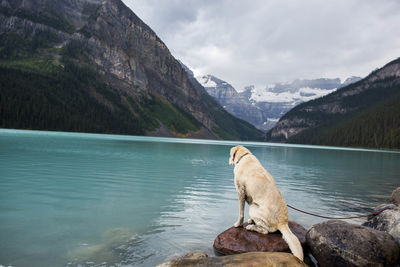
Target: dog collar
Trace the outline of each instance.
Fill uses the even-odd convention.
[[[246,153],[240,157],[236,163],[237,165],[241,160],[242,158],[246,156],[252,154],[248,152]]]

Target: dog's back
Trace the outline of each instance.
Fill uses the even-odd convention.
[[[282,233],[284,239],[288,244],[293,254],[301,260],[303,260],[303,251],[298,239],[290,230],[288,226],[288,211],[284,199],[276,185],[275,181],[254,155],[246,148],[242,146],[238,146],[231,149],[229,163],[235,165],[234,173],[235,175],[235,184],[239,197],[239,219],[235,226],[240,226],[243,222],[244,199],[249,205],[249,210],[250,220],[255,224],[250,224],[245,228],[262,233],[274,232],[278,230]]]
[[[276,185],[274,178],[272,177],[255,156],[251,154],[242,159],[235,168],[235,177],[238,177],[245,188],[247,196],[251,196],[251,203],[247,201],[249,205],[255,205],[264,216],[263,217],[268,220],[268,223],[272,226],[277,227],[278,224],[287,223],[288,221],[288,210],[285,201]]]

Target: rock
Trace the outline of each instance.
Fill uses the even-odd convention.
[[[296,267],[296,266],[303,267],[308,266],[290,253],[270,252],[251,252],[236,255],[232,255],[220,257],[203,257],[195,259],[181,257],[177,259],[158,265],[158,267],[170,267],[201,266],[205,267],[210,266],[248,266],[279,267],[291,266]]]
[[[400,203],[400,187],[399,187],[395,189],[392,193],[390,197],[390,199],[395,205],[399,205]]]
[[[336,220],[330,220],[315,225],[308,231],[306,236],[307,244],[312,254],[318,262],[319,266],[394,266],[398,263],[400,250],[399,246],[392,236],[384,232],[375,230],[367,227],[347,223],[347,222]]]
[[[127,244],[132,238],[136,237],[136,233],[130,229],[128,228],[113,228],[108,230],[103,234],[102,239],[103,243],[108,247],[112,249],[115,249],[124,244]]]
[[[363,226],[371,227],[372,228],[377,230],[386,232],[388,233],[395,238],[398,243],[400,244],[400,207],[395,205],[391,204],[393,207],[384,211],[378,215],[374,217],[373,217],[363,224]],[[383,206],[379,206],[374,210],[378,210],[382,208],[383,208]]]
[[[200,260],[204,258],[208,258],[208,256],[206,253],[200,252],[189,252],[189,253],[179,256],[170,257],[172,258],[166,262],[157,266],[161,267],[174,266],[178,264],[183,262],[190,261]]]
[[[378,206],[377,206],[371,214],[380,212],[379,213],[378,215],[369,215],[367,218],[367,220],[370,220],[379,215],[387,210],[397,209],[395,208],[398,207],[394,204],[382,204]]]
[[[69,256],[70,260],[78,265],[87,262],[93,262],[93,264],[99,264],[105,262],[108,264],[112,264],[120,262],[129,251],[130,243],[134,241],[136,234],[131,229],[125,228],[113,228],[106,231],[103,235],[100,243],[91,245],[87,244],[83,244],[69,252]]]
[[[201,252],[191,252],[186,254],[185,254],[183,258],[188,259],[199,259],[206,258],[209,256],[205,253]]]
[[[240,253],[261,251],[264,252],[291,252],[286,242],[284,241],[280,232],[270,233],[266,235],[244,229],[247,224],[244,224],[244,227],[237,227],[239,228],[232,227],[218,235],[214,242],[214,248],[216,252],[223,255],[227,255]],[[289,222],[289,227],[291,230],[298,238],[304,248],[306,243],[305,237],[307,230],[300,225],[294,222]]]
[[[103,244],[97,244],[93,245],[81,246],[75,249],[69,253],[69,257],[72,262],[77,265],[82,264],[86,262],[94,262],[96,265],[102,262],[113,263],[117,263],[121,260],[118,255],[112,250]]]

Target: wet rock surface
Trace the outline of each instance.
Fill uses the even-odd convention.
[[[343,221],[335,220],[330,220],[314,225],[307,233],[306,238],[308,247],[320,266],[397,266],[399,259],[399,254],[400,250],[399,246],[393,237],[387,233],[366,227],[352,224]]]
[[[280,232],[270,233],[266,235],[251,231],[246,230],[245,228],[247,224],[244,224],[244,227],[237,227],[239,228],[232,227],[218,235],[214,242],[214,248],[218,254],[225,255],[236,254],[240,253],[261,251],[264,252],[291,252],[286,242],[284,241]],[[306,241],[305,237],[307,230],[300,225],[294,222],[289,222],[289,227],[291,230],[298,238],[304,248]]]
[[[203,255],[199,255],[201,256],[193,259],[193,255],[186,257],[186,255],[177,259],[158,265],[160,267],[168,267],[201,266],[249,266],[280,267],[291,266],[295,267],[297,266],[302,267],[307,265],[302,262],[297,258],[290,253],[268,252],[252,252],[250,253],[246,253],[234,255],[225,256],[221,257],[206,257]]]
[[[400,207],[392,204],[388,205],[383,205],[379,206],[374,210],[379,210],[386,207],[390,207],[378,215],[371,218],[366,222],[361,225],[363,225],[380,231],[384,231],[394,237],[400,246]]]
[[[400,205],[400,187],[399,187],[395,189],[392,193],[390,197],[390,201],[391,200],[393,204],[398,205]]]
[[[134,231],[128,228],[112,228],[103,233],[99,241],[100,242],[88,244],[84,243],[71,249],[68,253],[68,258],[69,262],[66,266],[92,267],[117,266],[132,266],[138,262],[148,257],[152,252],[148,250],[147,254],[140,245],[143,239],[137,235]]]

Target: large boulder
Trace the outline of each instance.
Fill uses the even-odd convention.
[[[281,233],[278,231],[274,233],[264,234],[247,230],[245,228],[247,224],[242,227],[232,227],[218,235],[214,242],[214,248],[218,254],[226,255],[250,252],[291,252],[287,244],[283,239]],[[305,237],[307,230],[300,225],[294,222],[289,222],[289,227],[291,230],[298,238],[304,248],[306,243]]]
[[[392,205],[390,209],[384,210],[383,212],[376,216],[371,218],[366,222],[362,225],[365,226],[370,227],[377,230],[386,232],[393,236],[400,245],[400,207],[395,205],[391,204]],[[376,208],[376,210],[380,210],[382,208],[390,206],[391,205],[383,205],[385,206],[380,206]]]
[[[184,256],[168,262],[158,265],[158,267],[187,267],[194,266],[198,267],[225,266],[251,266],[255,267],[259,266],[268,267],[306,267],[307,265],[302,262],[296,257],[291,254],[287,253],[271,252],[252,252],[248,253],[218,257],[213,257],[201,256],[196,258],[191,255],[188,257]]]
[[[392,202],[393,203],[396,205],[400,205],[400,187],[399,187],[395,189],[392,193],[390,197],[390,199]]]
[[[320,266],[397,266],[399,259],[399,254],[400,250],[399,246],[393,237],[387,233],[363,226],[351,224],[343,221],[335,220],[330,220],[314,225],[307,233],[306,238],[308,247]]]

